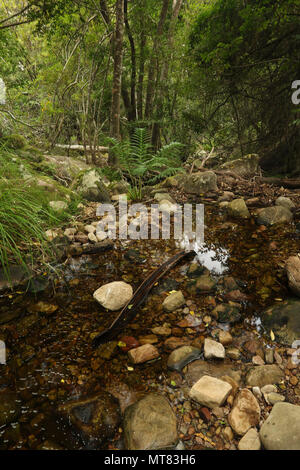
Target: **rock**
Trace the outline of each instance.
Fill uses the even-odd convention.
[[[242,389],[234,400],[233,408],[228,417],[228,421],[230,425],[236,434],[240,435],[244,435],[250,428],[259,424],[260,416],[260,407],[254,395],[247,389]]]
[[[182,292],[178,291],[168,295],[162,304],[165,311],[171,312],[179,308],[186,303]]]
[[[226,170],[232,171],[242,177],[253,176],[258,173],[260,168],[259,165],[259,156],[256,154],[250,154],[241,158],[230,161],[223,164],[220,168]]]
[[[300,255],[296,256],[289,257],[286,263],[286,270],[288,278],[289,286],[292,292],[299,297],[300,297]]]
[[[194,262],[190,264],[187,272],[187,276],[191,278],[197,277],[203,274],[206,269],[205,267],[195,262]]]
[[[191,340],[187,338],[175,337],[173,336],[164,341],[164,346],[165,346],[167,350],[174,350],[180,347],[190,345],[191,341]]]
[[[189,363],[199,358],[201,354],[201,350],[197,348],[190,346],[184,346],[174,350],[170,355],[168,359],[167,366],[171,370],[175,370],[180,371]]]
[[[155,347],[151,344],[145,344],[143,345],[138,347],[127,352],[130,359],[134,364],[138,364],[142,363],[155,359],[159,357],[159,353],[156,347]]]
[[[220,378],[223,376],[228,376],[234,379],[239,384],[241,380],[241,371],[229,364],[224,364],[224,362],[213,363],[202,360],[196,360],[188,365],[184,371],[186,380],[189,386],[191,386],[195,383],[202,377],[205,375],[208,375],[216,378]]]
[[[64,231],[64,235],[71,241],[75,240],[74,239],[75,234],[77,233],[77,229],[75,228],[68,228]]]
[[[269,348],[265,350],[265,362],[268,364],[273,364],[274,360],[274,353],[273,349]]]
[[[256,365],[260,366],[265,364],[264,360],[258,355],[254,356],[253,355],[252,360],[253,364]]]
[[[56,231],[52,230],[47,230],[45,233],[45,235],[49,241],[51,241],[55,239],[58,235],[58,233]]]
[[[241,199],[236,199],[230,202],[227,207],[227,210],[230,215],[234,217],[241,218],[245,218],[245,219],[250,217],[250,214],[245,202],[244,199],[240,198]]]
[[[246,384],[251,387],[257,386],[261,388],[265,385],[270,384],[275,384],[281,382],[284,377],[282,370],[276,365],[262,365],[251,369],[248,373],[246,377]]]
[[[223,345],[209,338],[206,338],[204,344],[204,355],[206,359],[224,359],[225,357],[225,349]]]
[[[13,422],[17,421],[17,420],[21,413],[21,409],[17,395],[13,392],[5,389],[0,392],[0,428]]]
[[[221,407],[229,395],[232,389],[232,386],[226,382],[209,376],[204,376],[194,384],[189,393],[189,397],[195,400],[199,403],[210,408]]]
[[[168,200],[161,200],[158,205],[159,210],[170,214],[175,212],[178,210],[178,206]]]
[[[66,418],[75,430],[81,437],[85,441],[95,441],[99,444],[105,442],[110,438],[113,437],[120,423],[120,410],[118,402],[110,393],[104,391],[95,395],[78,400],[71,401],[59,406],[59,413]]]
[[[234,435],[231,428],[228,426],[226,426],[223,431],[223,435],[227,441],[231,442],[234,438]]]
[[[291,211],[296,208],[296,207],[294,203],[291,199],[287,197],[281,196],[276,199],[275,204],[277,206],[282,206],[290,210]]]
[[[165,397],[157,394],[151,393],[126,409],[124,419],[124,430],[125,438],[128,450],[150,450],[170,448],[176,445],[178,438],[176,417],[169,403]]]
[[[229,202],[235,198],[235,194],[233,192],[225,191],[224,191],[222,195],[218,198],[218,202]]]
[[[148,335],[142,336],[139,337],[139,341],[140,345],[147,344],[153,344],[158,343],[158,337],[156,335],[152,334]]]
[[[235,360],[239,360],[241,355],[241,353],[239,349],[232,347],[233,348],[228,348],[226,351],[226,355],[231,359]]]
[[[231,344],[233,340],[233,339],[231,335],[228,331],[221,330],[219,333],[219,341],[223,346],[227,346]]]
[[[97,243],[98,241],[98,240],[97,236],[93,233],[89,232],[91,233],[88,233],[88,237],[89,241],[93,243]]]
[[[260,450],[261,448],[261,444],[259,435],[256,429],[255,428],[251,428],[243,437],[239,442],[238,447],[239,450]]]
[[[275,385],[269,384],[267,385],[266,385],[262,387],[261,386],[261,391],[264,395],[269,393],[276,392],[277,392],[277,389]]]
[[[240,307],[236,306],[237,305],[224,304],[220,304],[212,311],[212,315],[217,318],[217,320],[221,323],[228,323],[231,325],[233,325],[237,323],[241,320]]]
[[[107,203],[111,202],[110,196],[108,191],[105,185],[99,172],[95,169],[90,169],[85,171],[81,178],[80,177],[81,181],[77,181],[76,188],[79,193],[86,199],[89,201]]]
[[[275,305],[262,313],[261,318],[263,326],[269,331],[273,331],[277,340],[283,344],[291,346],[294,341],[300,339],[300,300],[295,298]]]
[[[216,283],[214,279],[209,275],[211,274],[204,274],[196,279],[195,287],[196,291],[197,294],[208,293],[214,292],[216,289]]]
[[[300,450],[300,406],[295,405],[288,403],[276,403],[274,406],[269,416],[260,429],[260,438],[265,449],[270,450]]]
[[[51,201],[50,200],[49,205],[54,211],[62,211],[67,209],[68,208],[68,204],[66,202],[62,201]]]
[[[96,227],[93,225],[85,225],[84,228],[85,232],[88,234],[90,233],[95,234],[96,230]]]
[[[252,387],[252,392],[257,399],[261,399],[262,397],[262,393],[259,387]]]
[[[157,202],[166,201],[166,200],[173,204],[175,204],[175,202],[171,196],[167,193],[156,193],[154,196],[154,198]]]
[[[127,181],[123,180],[121,181],[112,182],[109,186],[109,189],[112,194],[114,195],[118,195],[127,193],[130,187],[130,185]]]
[[[132,286],[122,281],[115,281],[110,283],[109,283],[102,286],[94,292],[93,296],[96,301],[105,308],[109,310],[115,311],[120,309],[124,307],[130,300],[132,298],[133,292]]]
[[[256,220],[258,225],[271,226],[278,224],[285,223],[289,223],[293,220],[293,215],[290,210],[285,207],[281,206],[274,206],[272,207],[268,207],[261,210],[259,212]]]
[[[51,315],[58,310],[58,306],[54,304],[50,304],[46,302],[42,301],[39,301],[39,302],[27,308],[27,310],[31,313],[37,313],[35,312],[42,313],[47,315]]]
[[[112,196],[111,199],[111,200],[115,202],[124,201],[126,202],[128,199],[127,195],[125,192],[124,194],[120,194]]]
[[[191,175],[186,175],[183,179],[183,186],[185,193],[191,194],[202,195],[210,191],[217,191],[218,187],[217,186],[217,178],[216,174],[212,171],[208,171],[204,172],[198,172]]]
[[[161,336],[170,336],[172,332],[171,328],[167,326],[162,326],[160,327],[155,327],[151,330],[153,334]]]
[[[285,401],[285,397],[282,395],[276,392],[272,392],[270,393],[265,395],[266,400],[269,404],[274,405],[279,402],[283,402]]]

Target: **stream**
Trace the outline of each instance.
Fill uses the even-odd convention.
[[[205,208],[205,245],[194,246],[197,254],[194,260],[207,268],[218,283],[218,290],[213,293],[199,295],[189,288],[191,279],[186,275],[191,261],[183,261],[174,268],[155,286],[134,320],[124,330],[114,342],[93,350],[92,341],[95,334],[108,327],[116,316],[116,312],[108,312],[95,302],[92,293],[102,285],[117,280],[122,280],[132,285],[134,291],[148,274],[181,249],[185,243],[172,240],[115,241],[115,249],[99,254],[68,258],[62,267],[64,275],[55,280],[43,291],[37,294],[26,292],[22,289],[0,295],[0,339],[4,340],[7,348],[7,364],[0,367],[0,449],[42,449],[46,440],[52,448],[75,449],[86,448],[85,444],[70,434],[60,419],[57,410],[60,404],[103,390],[125,390],[125,399],[129,402],[134,394],[142,395],[155,389],[173,401],[174,392],[170,387],[166,362],[170,352],[164,346],[164,338],[159,337],[155,345],[160,351],[160,359],[137,366],[130,364],[127,354],[116,343],[125,335],[139,339],[151,334],[151,329],[166,323],[173,329],[191,311],[200,318],[208,315],[221,298],[224,290],[223,279],[230,276],[236,281],[241,292],[247,296],[241,303],[242,320],[231,328],[236,338],[247,333],[263,338],[265,346],[270,340],[261,326],[260,313],[268,307],[289,297],[283,266],[289,254],[299,251],[299,238],[293,224],[261,230],[252,220],[242,221],[226,218],[216,206],[207,204]],[[190,305],[171,313],[164,312],[161,306],[166,294],[173,290],[181,290]],[[210,323],[201,322],[199,328],[183,330],[183,335],[192,339],[205,336],[217,327],[228,329],[228,324],[219,324],[212,317]],[[102,448],[124,448],[121,426]],[[1,421],[6,396],[16,404],[10,412],[16,416],[8,424]],[[175,406],[179,398],[175,396]]]

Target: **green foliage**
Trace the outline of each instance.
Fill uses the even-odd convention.
[[[9,135],[4,138],[3,139],[4,144],[9,148],[16,150],[25,148],[26,146],[26,140],[22,135],[16,134],[13,134]]]
[[[152,184],[168,176],[170,176],[181,171],[181,164],[180,155],[184,146],[176,141],[168,145],[163,146],[158,152],[154,153],[151,146],[149,135],[146,129],[142,128],[136,128],[130,140],[126,138],[121,142],[109,138],[112,150],[118,159],[120,168],[129,179],[132,186],[140,189],[145,182]]]

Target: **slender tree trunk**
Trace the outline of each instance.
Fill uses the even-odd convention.
[[[128,117],[130,121],[135,121],[137,118],[136,92],[136,53],[134,39],[130,27],[128,17],[128,0],[124,0],[124,17],[126,32],[129,40],[131,53],[131,68],[130,101],[130,109]]]
[[[120,101],[121,93],[122,71],[123,49],[124,23],[124,0],[116,0],[116,28],[114,40],[114,62],[113,81],[112,94],[111,113],[110,136],[120,140]],[[108,163],[112,165],[116,164],[116,157],[110,151]]]
[[[163,30],[166,19],[169,6],[171,0],[163,0],[162,11],[161,9],[160,17],[157,29],[156,35],[153,46],[153,53],[150,59],[148,74],[148,80],[146,97],[145,114],[145,118],[148,119],[150,118],[152,114],[154,93],[155,87],[155,72],[156,66],[155,68],[159,46],[160,41],[163,34]]]
[[[143,118],[143,97],[144,81],[145,59],[145,58],[146,36],[144,30],[145,29],[142,29],[140,41],[140,54],[139,71],[138,82],[137,99],[137,103],[138,119],[142,120]]]

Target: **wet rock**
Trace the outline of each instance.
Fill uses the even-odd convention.
[[[273,364],[274,360],[274,353],[273,349],[270,348],[265,350],[265,362],[268,364]]]
[[[261,210],[259,212],[256,220],[258,225],[271,226],[277,224],[285,223],[289,223],[293,220],[293,215],[290,210],[285,207],[281,206],[274,206],[272,207],[268,207]]]
[[[241,320],[240,308],[239,307],[228,304],[220,304],[212,311],[212,315],[216,317],[220,323],[228,323],[231,325],[233,325]]]
[[[214,279],[209,275],[211,274],[204,274],[196,279],[195,287],[196,291],[196,293],[200,294],[205,293],[210,293],[215,291],[216,289],[216,283]]]
[[[282,196],[276,199],[275,204],[277,206],[282,206],[290,210],[291,211],[296,208],[295,204],[293,202],[290,198]]]
[[[121,347],[121,349],[123,352],[127,352],[132,349],[139,347],[140,345],[139,341],[135,338],[131,336],[125,336],[120,339],[120,343],[122,343],[125,345]]]
[[[178,440],[177,431],[177,426],[176,417],[169,403],[165,397],[157,394],[151,393],[126,409],[124,419],[124,432],[128,450],[151,450],[169,448],[175,446]]]
[[[59,406],[58,410],[61,415],[67,418],[75,432],[79,434],[84,441],[89,443],[95,441],[99,444],[105,442],[114,435],[120,423],[120,409],[117,401],[109,392],[102,392],[95,395],[78,400],[71,401]]]
[[[0,292],[12,287],[13,288],[18,286],[29,280],[30,276],[31,278],[32,273],[30,269],[26,270],[23,266],[10,265],[9,267],[10,275],[10,279],[8,280],[5,272],[0,266]]]
[[[274,405],[279,402],[283,402],[285,401],[285,397],[282,395],[276,392],[272,392],[266,395],[266,399],[269,404]]]
[[[292,292],[299,297],[300,297],[300,255],[296,256],[293,256],[288,259],[286,263],[286,270],[288,278],[289,286]]]
[[[21,413],[21,409],[17,395],[13,392],[6,389],[0,391],[0,427],[1,427],[10,423],[17,421],[17,420]]]
[[[227,346],[231,344],[233,340],[233,339],[231,335],[228,331],[221,330],[219,333],[219,341],[223,346]]]
[[[114,311],[118,310],[124,307],[130,300],[132,298],[133,292],[132,286],[122,281],[115,281],[110,283],[109,283],[102,286],[94,292],[93,296],[96,301],[105,308]]]
[[[190,339],[183,337],[173,337],[173,336],[169,338],[164,342],[164,346],[165,346],[167,350],[174,350],[180,347],[190,345],[191,341]]]
[[[141,336],[138,338],[141,345],[146,344],[153,344],[158,343],[158,337],[156,335],[152,334],[149,335]]]
[[[186,365],[195,360],[199,358],[201,354],[201,350],[197,348],[190,346],[183,346],[173,351],[170,355],[168,359],[167,365],[170,370],[174,370],[181,371]]]
[[[207,269],[203,266],[197,263],[194,262],[190,264],[190,265],[187,272],[187,276],[191,278],[197,277],[203,274],[206,270]]]
[[[204,360],[197,360],[186,366],[185,377],[189,386],[192,386],[198,380],[205,375],[208,375],[216,378],[220,378],[223,376],[228,376],[234,379],[239,384],[241,380],[241,371],[229,364],[224,364],[223,362],[217,363],[211,363]]]
[[[261,388],[265,385],[279,383],[284,377],[282,370],[276,365],[262,365],[251,369],[248,373],[246,377],[246,384],[251,387],[257,386]]]
[[[218,189],[217,184],[217,177],[215,173],[211,171],[207,171],[205,172],[201,172],[195,173],[191,175],[186,175],[183,179],[183,187],[185,192],[189,194],[194,194],[199,195],[204,194],[210,191],[215,191]]]
[[[264,360],[258,355],[254,356],[253,355],[252,361],[254,365],[256,365],[260,366],[265,364]]]
[[[287,301],[271,307],[262,313],[261,317],[263,325],[270,333],[271,329],[274,332],[276,339],[282,343],[290,346],[296,340],[300,338],[300,317],[299,313],[300,309],[300,300],[295,299],[291,299]]]
[[[155,359],[159,357],[159,353],[157,349],[157,348],[150,344],[145,344],[143,345],[138,347],[127,352],[130,359],[134,364],[138,364],[142,363]]]
[[[206,359],[224,359],[225,357],[225,349],[223,345],[209,338],[206,338],[204,342],[204,355]]]
[[[244,199],[240,198],[241,199],[236,199],[230,202],[227,207],[228,214],[234,217],[246,219],[250,217],[250,214],[245,202]]]
[[[49,205],[53,210],[58,212],[61,211],[66,210],[68,208],[68,204],[64,201],[51,201],[50,200]]]
[[[241,353],[239,349],[233,347],[226,349],[226,355],[231,359],[236,360],[240,359]]]
[[[186,303],[182,292],[178,291],[168,295],[162,304],[165,311],[171,312],[179,308]]]
[[[98,348],[97,353],[98,357],[102,358],[100,359],[110,360],[113,355],[117,352],[118,344],[116,341],[109,341],[109,342],[102,345]]]
[[[171,328],[169,326],[165,325],[158,327],[160,326],[152,328],[152,333],[159,336],[170,336],[172,332]]]
[[[30,313],[34,313],[39,312],[37,313],[42,313],[49,316],[56,312],[58,310],[58,306],[54,304],[50,304],[46,302],[41,301],[27,308],[27,309]]]
[[[229,202],[235,198],[235,194],[233,192],[225,191],[224,191],[222,195],[218,198],[218,202]]]
[[[110,393],[118,400],[120,407],[122,415],[123,415],[127,407],[137,402],[139,400],[138,399],[142,398],[141,393],[142,392],[137,392],[133,390],[126,384],[121,382],[117,382],[115,381],[114,383],[110,384],[107,391]]]
[[[124,256],[124,260],[125,259],[129,261],[132,262],[139,264],[141,264],[146,260],[141,256],[139,251],[134,249],[129,249],[125,252]]]
[[[260,416],[260,407],[254,395],[247,389],[244,389],[239,392],[234,402],[233,408],[228,417],[228,421],[230,425],[236,434],[240,435],[244,435],[250,428],[259,424]]]
[[[269,416],[260,429],[260,438],[265,449],[270,450],[300,450],[300,406],[287,403],[276,403],[274,406]]]
[[[259,435],[256,429],[255,428],[251,428],[243,437],[239,442],[238,447],[239,450],[260,450],[261,448],[261,444]]]
[[[221,407],[229,395],[232,389],[231,385],[223,381],[210,376],[204,376],[194,384],[189,393],[190,398],[194,399],[199,403],[210,408]]]

